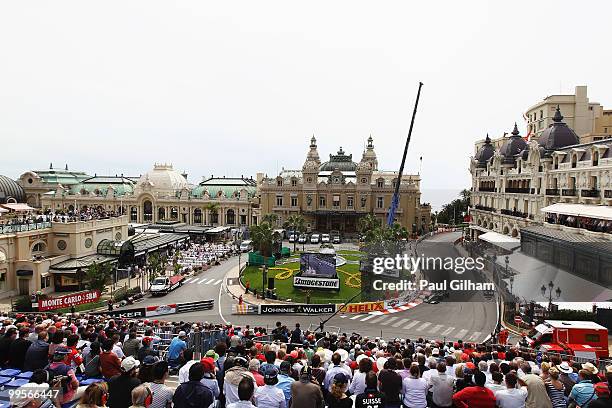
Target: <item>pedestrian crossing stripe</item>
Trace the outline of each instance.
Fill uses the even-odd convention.
[[[363,317],[363,315],[361,314],[357,314],[359,315],[356,315],[350,318],[350,320],[355,320],[361,317]]]
[[[404,330],[408,330],[412,328],[422,322],[416,320],[414,321],[413,321],[404,327]]]
[[[447,336],[455,330],[455,327],[448,327],[448,328],[439,334],[442,336]]]
[[[461,339],[467,334],[468,330],[464,329],[461,329],[457,334],[457,338]]]
[[[435,326],[428,331],[428,333],[434,334],[440,330],[440,329],[444,326],[439,324]]]
[[[392,325],[392,327],[398,327],[403,324],[407,322],[410,319],[405,318],[403,319],[402,319]]]
[[[426,322],[422,324],[417,330],[422,331],[431,325],[431,323],[430,322]]]
[[[396,317],[390,317],[386,319],[380,324],[383,325],[387,325],[394,321],[398,319],[397,315]]]
[[[367,321],[377,316],[375,315],[371,315],[371,314],[362,319],[360,320],[363,322]]]

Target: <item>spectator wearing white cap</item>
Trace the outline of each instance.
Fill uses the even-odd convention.
[[[129,407],[132,403],[131,391],[142,383],[137,377],[140,362],[131,356],[124,359],[121,363],[121,373],[113,377],[109,381],[109,396],[108,405],[110,408],[121,407]]]
[[[168,349],[168,362],[171,363],[182,362],[183,358],[183,353],[186,348],[187,350],[187,344],[185,340],[186,339],[186,335],[185,331],[180,331],[177,336],[173,338]]]

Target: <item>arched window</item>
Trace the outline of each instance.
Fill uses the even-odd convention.
[[[576,168],[577,164],[577,156],[576,154],[572,154],[571,159],[571,166],[572,168]]]
[[[599,153],[600,152],[596,151],[593,153],[592,160],[592,165],[594,166],[598,166],[599,158]]]
[[[138,212],[136,207],[131,207],[130,212],[130,221],[133,222],[137,222],[137,220]]]
[[[178,209],[176,207],[172,207],[170,213],[170,218],[174,220],[178,219]]]
[[[40,254],[46,251],[46,244],[43,242],[36,242],[32,247],[32,251],[31,249],[32,255],[34,255]]]
[[[165,218],[165,208],[161,207],[158,210],[158,220],[164,220]]]
[[[226,214],[226,224],[232,225],[235,224],[235,214],[234,210],[230,209],[229,209]]]
[[[152,222],[153,220],[153,209],[152,202],[147,200],[148,201],[144,201],[143,206],[144,221],[147,222]]]

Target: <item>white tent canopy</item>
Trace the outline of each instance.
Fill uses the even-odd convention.
[[[494,232],[488,232],[478,236],[478,239],[488,242],[496,246],[509,250],[515,249],[521,245],[520,240],[512,237]]]
[[[24,203],[5,203],[7,204],[2,204],[3,207],[9,210],[15,211],[18,212],[26,212],[36,210],[36,209],[31,207],[28,205]]]
[[[546,213],[551,213],[591,218],[608,220],[612,220],[612,207],[609,206],[581,204],[557,203],[543,208],[542,207],[541,212]]]

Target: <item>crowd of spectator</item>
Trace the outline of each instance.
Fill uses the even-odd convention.
[[[0,218],[0,225],[26,225],[47,222],[67,223],[72,222],[105,219],[120,216],[121,214],[114,211],[108,211],[100,207],[96,208],[91,207],[87,207],[80,210],[73,211],[63,210],[54,211],[48,210],[42,212],[38,210],[34,210],[27,212],[19,212]]]
[[[316,333],[303,330],[298,323],[290,329],[278,322],[272,331],[260,327],[221,325],[201,323],[114,319],[99,315],[51,315],[39,314],[0,318],[0,366],[32,373],[29,383],[22,386],[24,390],[58,390],[57,398],[40,397],[35,393],[18,393],[11,403],[16,407],[60,406],[73,400],[77,407],[186,407],[269,408],[354,407],[358,408],[489,407],[515,408],[611,407],[612,365],[600,370],[591,362],[579,362],[513,347],[469,343],[397,338],[389,340],[344,334]],[[208,349],[201,349],[193,342],[196,335],[215,331],[223,335]],[[176,370],[178,387],[171,387],[167,381],[171,370]],[[162,347],[164,333],[169,334],[168,342]]]
[[[612,233],[612,221],[600,219],[584,217],[578,217],[570,215],[548,213],[546,217],[547,222],[553,224],[557,224],[577,228],[581,228],[596,232]]]

